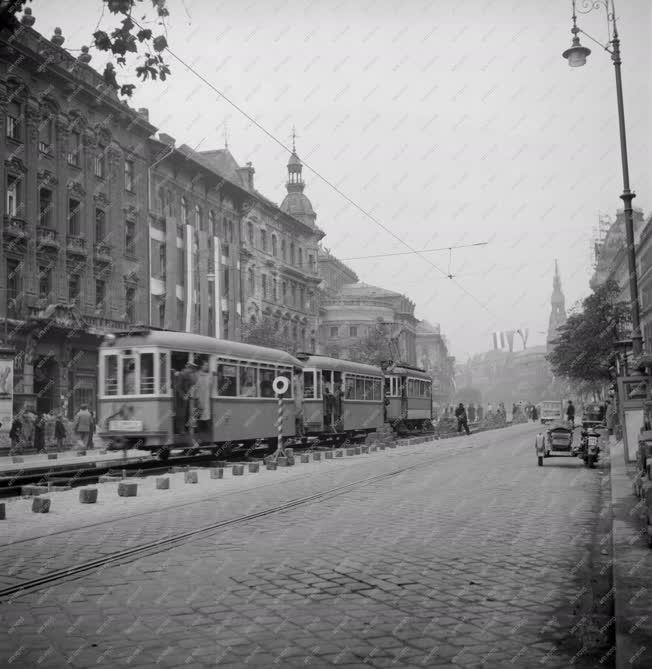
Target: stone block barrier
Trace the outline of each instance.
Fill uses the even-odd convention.
[[[244,465],[233,465],[232,470],[232,475],[235,476],[240,476],[244,475]]]
[[[346,455],[348,456],[352,456],[356,454],[355,452],[355,448],[347,448],[346,451]]]
[[[98,497],[98,488],[91,488],[89,489],[81,489],[79,492],[79,499],[80,503],[85,504],[96,504]]]
[[[286,448],[284,449],[286,457],[290,458],[294,456],[294,453],[293,448],[289,447],[291,448]]]
[[[272,461],[268,461],[266,464],[266,466],[267,470],[274,471],[277,469],[277,463]]]
[[[321,453],[319,452],[314,452],[313,451],[312,456],[313,461],[320,461],[321,459]]]
[[[300,459],[301,463],[309,463],[310,461],[310,455],[308,454],[301,454]]]
[[[210,478],[213,479],[223,479],[224,469],[220,467],[214,467],[210,469]]]
[[[283,456],[279,456],[276,462],[277,466],[282,467],[288,466],[288,458]]]
[[[121,482],[118,486],[118,496],[123,497],[128,497],[137,496],[137,491],[138,485],[135,483]]]
[[[335,456],[336,458],[343,457],[343,451],[340,449],[339,449],[335,451]]]
[[[169,490],[170,488],[170,479],[167,477],[160,477],[156,479],[156,489],[161,490]]]
[[[333,459],[333,452],[331,451],[327,451],[323,454],[325,455],[325,459]]]
[[[51,502],[49,498],[42,497],[38,496],[39,497],[34,497],[32,504],[32,512],[37,513],[48,513],[50,509]]]
[[[364,454],[368,454],[369,452],[369,446],[362,446],[361,449],[361,453]]]
[[[260,467],[259,463],[249,463],[248,467],[248,471],[251,473],[258,473],[259,471],[259,467]]]
[[[198,482],[198,472],[196,471],[186,471],[184,474],[184,483],[189,484],[197,484]]]
[[[287,456],[287,466],[293,466],[295,463],[295,457],[293,456]]]

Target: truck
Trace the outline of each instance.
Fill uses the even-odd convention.
[[[543,425],[550,422],[560,422],[563,418],[563,404],[561,400],[556,400],[552,401],[545,401],[541,402],[540,413],[540,420]]]

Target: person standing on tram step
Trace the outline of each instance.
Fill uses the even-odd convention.
[[[334,431],[340,431],[342,428],[343,400],[342,382],[337,380],[334,384],[333,401],[333,423]]]
[[[200,434],[204,434],[210,432],[211,422],[211,417],[210,396],[212,379],[209,369],[209,362],[207,359],[202,361],[193,390],[194,407],[197,429]]]
[[[182,371],[175,376],[175,434],[184,434],[192,430],[192,420],[191,403],[193,392],[193,388],[196,381],[196,366],[193,362],[188,362]]]
[[[304,387],[303,380],[303,370],[300,368],[294,368],[294,393],[295,427],[295,432],[296,436],[304,436],[303,411]]]
[[[325,384],[323,391],[323,406],[324,428],[326,431],[330,431],[332,428],[332,418],[334,402],[334,398],[328,386]]]

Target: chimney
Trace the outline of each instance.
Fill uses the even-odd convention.
[[[247,162],[245,167],[241,167],[237,169],[237,173],[238,172],[245,183],[247,189],[253,191],[254,187],[254,176],[255,170],[253,167],[251,162]]]
[[[175,146],[175,142],[176,140],[172,137],[171,136],[164,133],[159,133],[158,137],[160,142],[161,142],[167,145],[171,148]],[[140,109],[139,112],[140,114]]]
[[[147,108],[139,108],[138,110],[138,114],[144,118],[145,120],[149,122],[149,112]]]

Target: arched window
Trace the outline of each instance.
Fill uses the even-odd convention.
[[[254,230],[253,223],[249,222],[247,224],[247,238],[250,246],[254,247]]]
[[[302,267],[303,263],[303,252],[301,248],[298,248],[298,266],[301,267]]]
[[[182,196],[181,201],[181,219],[182,225],[188,225],[189,221],[189,207],[186,198]]]
[[[255,279],[254,272],[252,268],[248,268],[248,278],[249,294],[253,296],[255,293]]]
[[[195,224],[196,228],[202,231],[204,230],[204,226],[203,211],[197,204],[195,207]]]
[[[294,243],[290,243],[290,264],[294,265],[295,263],[295,250]]]
[[[278,252],[277,245],[277,240],[276,235],[272,234],[271,238],[272,248],[272,254],[275,258],[276,257]]]
[[[267,234],[265,230],[261,228],[260,233],[260,240],[261,250],[265,252],[267,251]]]
[[[285,239],[281,239],[281,252],[282,260],[285,262],[287,260],[286,255],[286,243]]]

